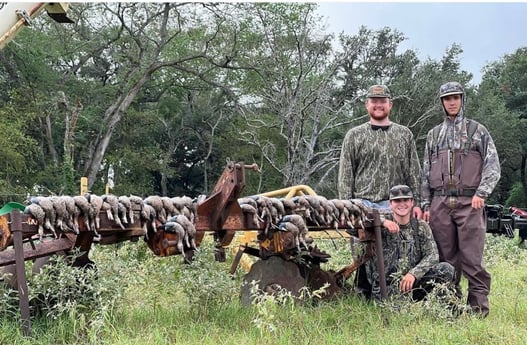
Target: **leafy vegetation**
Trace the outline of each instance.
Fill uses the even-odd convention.
[[[527,206],[518,194],[527,194],[526,181],[525,93],[526,48],[522,47],[485,67],[481,85],[471,85],[471,75],[459,67],[464,48],[453,43],[439,60],[420,60],[416,51],[400,49],[406,38],[403,33],[388,27],[374,30],[363,27],[354,35],[328,33],[313,3],[74,3],[68,14],[76,23],[58,25],[42,15],[0,52],[0,111],[3,136],[0,155],[5,163],[0,168],[0,194],[4,201],[21,201],[28,194],[75,194],[81,176],[87,176],[90,190],[98,195],[104,193],[109,165],[115,168],[115,194],[190,196],[209,193],[228,159],[258,164],[262,173],[247,180],[245,193],[249,195],[305,183],[327,198],[336,197],[336,172],[342,138],[349,127],[367,120],[363,102],[366,88],[373,83],[386,83],[394,94],[393,120],[409,127],[414,134],[419,154],[423,151],[426,132],[443,118],[437,97],[437,88],[446,81],[457,80],[467,88],[467,113],[488,127],[496,143],[502,165],[502,178],[489,202],[505,204],[514,188],[516,206]]]
[[[223,263],[214,261],[212,241],[204,241],[191,265],[184,264],[181,257],[155,257],[143,242],[94,247],[92,256],[97,266],[97,270],[85,271],[69,267],[61,258],[37,275],[29,276],[31,296],[48,295],[47,301],[54,299],[56,303],[40,303],[41,312],[32,315],[32,337],[22,338],[15,291],[2,288],[0,343],[23,344],[100,344],[268,344],[271,338],[279,344],[314,344],[322,342],[326,344],[474,344],[520,344],[527,335],[527,274],[523,268],[527,258],[527,251],[518,247],[516,240],[488,235],[485,256],[487,266],[493,277],[490,315],[484,320],[466,313],[455,317],[433,293],[427,301],[415,303],[404,300],[390,300],[379,304],[366,302],[352,293],[351,285],[352,279],[348,280],[350,289],[342,298],[320,302],[315,291],[305,291],[304,300],[318,303],[296,303],[286,290],[274,296],[256,294],[252,306],[242,306],[238,300],[243,272],[240,267],[234,277],[229,276],[230,260]],[[333,256],[325,269],[339,268],[350,261],[349,243],[342,239],[319,239],[316,243]]]

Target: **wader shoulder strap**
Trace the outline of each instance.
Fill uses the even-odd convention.
[[[432,153],[437,155],[439,150],[439,145],[438,141],[439,133],[441,129],[441,127],[443,126],[439,125],[433,128],[432,137],[432,143],[431,141],[432,147]]]
[[[468,139],[466,143],[465,142],[464,152],[465,156],[470,150],[472,145],[473,139],[473,135],[474,135],[476,131],[478,126],[476,122],[469,119],[467,119],[467,133]]]

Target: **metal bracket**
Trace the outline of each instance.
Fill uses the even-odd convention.
[[[31,26],[33,21],[32,20],[28,13],[24,10],[16,10],[15,12],[18,17],[23,19],[24,20],[26,25],[29,26]]]

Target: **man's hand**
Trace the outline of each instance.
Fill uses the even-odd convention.
[[[430,219],[430,212],[431,211],[427,210],[423,212],[422,219],[426,222],[428,223]]]
[[[418,206],[414,206],[413,211],[413,216],[417,219],[422,219],[423,215],[423,213],[420,207]]]
[[[400,283],[399,288],[402,293],[406,293],[412,290],[414,284],[416,279],[412,274],[408,273],[402,278],[402,279]]]
[[[475,209],[479,209],[483,207],[484,207],[485,201],[486,200],[476,195],[474,195],[472,199],[472,207]]]
[[[399,225],[395,222],[387,219],[385,220],[384,220],[382,224],[388,231],[389,232],[393,234],[398,233],[400,229],[399,230]]]

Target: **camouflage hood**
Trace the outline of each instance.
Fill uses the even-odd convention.
[[[446,117],[448,114],[442,103],[441,99],[446,96],[457,94],[460,94],[462,98],[462,102],[460,110],[456,118],[455,122],[458,123],[464,118],[465,103],[466,99],[464,90],[460,83],[456,82],[448,82],[440,86],[439,91],[439,100]]]

